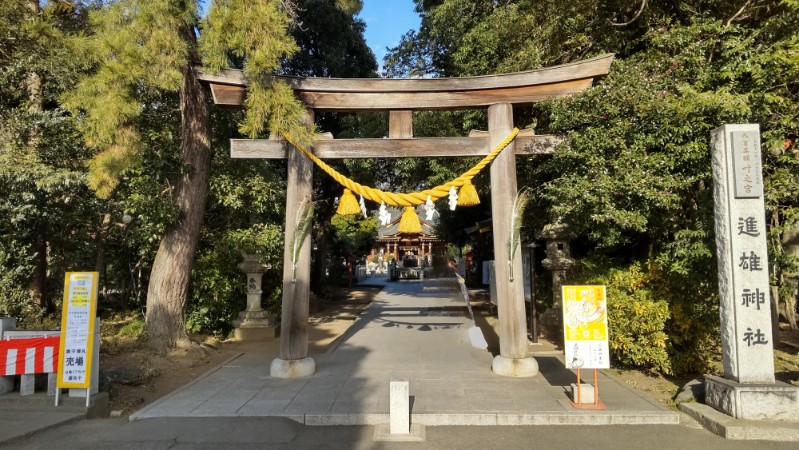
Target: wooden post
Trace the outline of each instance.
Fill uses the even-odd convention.
[[[412,114],[412,110],[391,110],[389,113],[389,138],[413,138]]]
[[[538,372],[537,362],[531,357],[527,346],[526,325],[521,257],[521,252],[517,252],[510,264],[507,246],[511,228],[510,215],[517,190],[515,158],[515,146],[512,141],[493,161],[490,168],[491,182],[492,221],[499,326],[500,354],[493,361],[492,370],[499,375],[512,376],[535,376]],[[495,104],[488,108],[488,123],[490,135],[490,147],[494,148],[513,131],[513,117],[512,104]],[[511,283],[511,269],[514,275]]]
[[[312,187],[313,163],[291,145],[287,157],[288,176],[287,181],[286,214],[283,275],[282,309],[280,339],[280,356],[271,363],[270,373],[273,377],[292,378],[312,375],[315,371],[315,361],[308,356],[308,312],[309,308],[311,244],[310,229],[306,232],[295,271],[293,267],[291,243],[296,227],[296,215],[302,200],[312,201]],[[306,120],[309,125],[313,123],[313,110],[308,110]]]

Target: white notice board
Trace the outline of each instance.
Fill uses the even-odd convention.
[[[57,388],[89,388],[91,377],[91,367],[93,344],[95,329],[95,321],[97,301],[98,277],[98,272],[68,272],[65,276],[65,285],[62,316],[60,352],[58,362]]]

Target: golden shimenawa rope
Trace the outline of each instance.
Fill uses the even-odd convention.
[[[413,206],[425,203],[429,195],[433,201],[447,196],[451,187],[460,188],[466,181],[470,181],[476,175],[487,165],[508,145],[514,140],[519,131],[518,127],[514,128],[510,135],[497,145],[495,149],[469,170],[450,182],[420,192],[404,193],[392,193],[362,185],[350,179],[338,172],[305,148],[297,143],[289,134],[285,135],[286,139],[306,156],[314,162],[337,182],[345,187],[369,200],[379,203],[384,202],[388,205],[399,207]]]

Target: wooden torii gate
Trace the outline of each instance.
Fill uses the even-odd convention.
[[[595,78],[606,75],[614,56],[609,54],[579,62],[537,70],[507,74],[461,78],[409,79],[353,79],[281,77],[308,108],[308,118],[312,123],[314,111],[389,111],[389,139],[333,139],[328,136],[314,142],[312,151],[319,158],[328,158],[484,156],[507,137],[514,128],[512,106],[534,103],[549,98],[569,95],[589,88]],[[315,361],[308,356],[308,312],[310,269],[310,232],[306,233],[296,272],[294,289],[289,289],[292,278],[292,266],[289,248],[295,225],[293,215],[302,200],[312,196],[313,163],[290,144],[282,140],[246,140],[232,139],[231,158],[251,158],[288,159],[288,169],[280,355],[271,363],[271,376],[286,378],[309,376],[315,372]],[[496,264],[500,349],[492,364],[493,373],[506,376],[532,376],[538,374],[538,364],[530,355],[527,345],[523,283],[510,281],[510,270],[521,280],[521,256],[519,252],[510,264]],[[515,155],[551,153],[559,140],[553,136],[537,136],[532,133],[521,133],[490,165],[494,250],[497,260],[507,253],[506,246],[511,224],[507,218],[517,191]],[[473,133],[468,137],[413,139],[412,112],[419,110],[444,110],[475,109],[488,108],[488,133]],[[209,85],[216,104],[235,107],[243,106],[247,82],[241,71],[229,69],[219,74],[200,73],[199,79]]]

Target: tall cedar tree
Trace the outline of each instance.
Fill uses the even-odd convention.
[[[286,84],[272,83],[267,76],[278,68],[281,59],[293,53],[297,47],[288,35],[292,5],[289,1],[249,0],[220,0],[210,3],[207,15],[201,22],[198,2],[189,0],[120,0],[111,2],[90,17],[95,33],[76,42],[95,69],[92,75],[84,78],[64,100],[67,107],[82,114],[82,128],[88,144],[100,150],[90,164],[89,183],[101,198],[112,194],[127,170],[135,167],[143,144],[141,134],[147,131],[137,128],[143,94],[161,91],[178,92],[180,133],[179,154],[181,169],[173,183],[172,199],[179,213],[176,221],[163,235],[153,264],[147,293],[146,330],[151,346],[160,351],[192,345],[185,330],[184,315],[195,252],[199,239],[208,192],[211,157],[210,105],[205,90],[197,78],[198,66],[214,71],[231,65],[231,59],[244,62],[243,71],[251,82],[246,105],[249,111],[239,129],[250,137],[264,133],[267,122],[272,133],[290,132],[306,143],[311,132],[300,125],[301,107]]]

